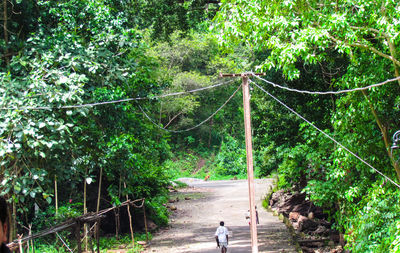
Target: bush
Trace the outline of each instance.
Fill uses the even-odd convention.
[[[246,151],[244,147],[238,143],[238,142],[233,136],[227,135],[221,145],[220,150],[216,157],[215,161],[216,173],[222,175],[246,175]]]
[[[355,207],[354,214],[349,218],[346,228],[346,239],[348,242],[347,248],[355,253],[360,252],[400,252],[400,204],[399,202],[400,194],[398,190],[379,182],[372,186],[367,195],[365,195],[361,202]]]
[[[260,147],[260,149],[254,152],[256,164],[255,169],[256,170],[258,175],[261,176],[266,176],[270,175],[273,171],[277,169],[278,165],[278,160],[277,148],[273,142],[269,145],[264,147]]]

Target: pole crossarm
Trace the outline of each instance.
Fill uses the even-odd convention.
[[[250,76],[254,75],[257,76],[264,76],[267,74],[265,73],[260,73],[245,72],[245,73],[236,74],[238,73],[229,74],[225,74],[221,73],[219,75],[220,78],[229,77],[237,77]]]

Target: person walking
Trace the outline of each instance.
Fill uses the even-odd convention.
[[[0,253],[10,253],[10,251],[8,247],[4,244],[7,242],[7,229],[8,231],[7,221],[8,213],[7,204],[4,198],[2,197],[0,197]]]
[[[248,210],[245,214],[245,218],[247,223],[249,224],[247,225],[251,225],[251,224],[250,220],[251,222],[250,215],[250,210]]]
[[[245,214],[245,218],[249,226],[250,225],[251,225],[250,210],[248,210]],[[255,206],[256,218],[256,223],[258,226],[259,222],[259,218],[257,208],[257,206]]]
[[[259,224],[259,218],[257,208],[257,206],[255,206],[256,218],[256,224]]]
[[[226,253],[227,251],[228,244],[229,238],[229,234],[228,229],[224,226],[224,222],[222,221],[221,220],[220,224],[215,233],[215,238],[217,243],[217,247],[220,248],[221,248],[221,253]]]

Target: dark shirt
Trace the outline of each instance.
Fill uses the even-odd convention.
[[[8,247],[4,244],[1,244],[0,251],[0,253],[11,253],[11,252]]]

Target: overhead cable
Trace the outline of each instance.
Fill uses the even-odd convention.
[[[227,84],[234,82],[234,80],[230,80],[228,81],[209,86],[196,89],[188,91],[171,93],[162,95],[147,97],[143,97],[129,98],[117,100],[100,102],[84,104],[76,105],[56,106],[52,106],[24,107],[6,107],[0,108],[0,110],[41,110],[64,109],[69,109],[86,107],[90,107],[102,105],[119,103],[132,101],[139,100],[148,100],[158,98],[162,98],[170,96],[174,96],[186,94],[201,91],[218,87]]]
[[[306,122],[311,126],[317,130],[328,138],[348,152],[362,162],[379,174],[385,178],[393,184],[399,188],[400,188],[400,185],[395,182],[390,178],[384,174],[364,160],[358,156],[357,155],[342,144],[326,133],[320,129],[312,123],[295,111],[281,101],[271,94],[264,89],[256,83],[251,80],[248,80],[252,83],[258,88],[261,90],[276,101],[282,105],[297,116]]]
[[[275,87],[289,91],[306,94],[322,95],[335,94],[349,93],[350,92],[365,90],[375,87],[378,87],[394,81],[400,80],[400,77],[392,78],[394,79],[389,79],[380,83],[378,83],[364,87],[362,87],[351,89],[335,91],[316,91],[300,90],[287,87],[279,85],[255,75],[252,73],[249,74],[257,78],[262,81],[272,85],[274,87]]]
[[[187,129],[181,130],[170,130],[163,127],[162,127],[153,120],[150,117],[143,109],[140,105],[138,105],[143,114],[145,115],[147,119],[159,128],[166,131],[174,133],[180,133],[189,131],[194,129],[202,125],[209,120],[223,108],[235,95],[239,90],[241,87],[241,85],[238,86],[238,87],[228,99],[212,114],[206,119],[197,125]]]

